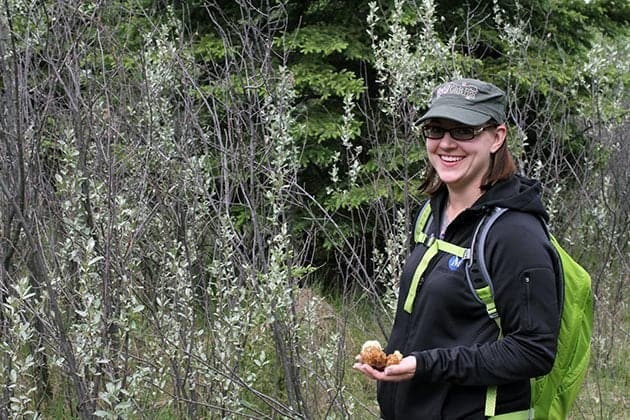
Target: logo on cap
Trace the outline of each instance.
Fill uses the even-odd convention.
[[[449,82],[439,87],[436,91],[436,98],[445,95],[456,95],[465,97],[468,100],[474,100],[479,91],[476,87],[468,85],[461,85],[451,82]]]

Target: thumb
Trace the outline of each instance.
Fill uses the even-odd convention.
[[[404,358],[400,363],[388,366],[383,372],[387,375],[414,374],[416,369],[416,358],[413,356],[409,356]]]
[[[406,373],[408,369],[408,367],[403,366],[399,364],[395,365],[392,365],[388,367],[385,368],[384,372],[386,375],[390,375],[394,376]]]

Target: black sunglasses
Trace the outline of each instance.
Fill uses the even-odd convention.
[[[474,138],[487,128],[492,127],[497,127],[495,124],[478,127],[465,126],[448,129],[438,126],[428,125],[422,127],[422,132],[425,138],[435,140],[441,139],[447,131],[452,139],[459,141],[468,141]]]

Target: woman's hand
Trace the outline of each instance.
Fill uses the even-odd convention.
[[[355,363],[352,367],[360,371],[369,378],[381,381],[394,382],[409,380],[415,375],[417,364],[415,356],[408,356],[403,358],[399,364],[388,366],[382,371],[377,370],[367,364],[361,363]]]

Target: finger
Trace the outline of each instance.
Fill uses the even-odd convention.
[[[376,373],[382,373],[375,370],[370,366],[366,364],[358,363],[354,363],[353,367],[361,372],[368,378],[374,380],[378,379],[375,374]]]

